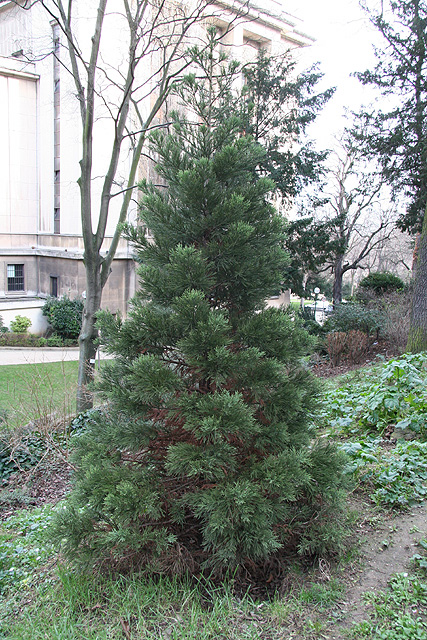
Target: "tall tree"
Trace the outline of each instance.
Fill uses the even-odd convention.
[[[385,47],[375,50],[378,62],[374,70],[357,74],[362,83],[375,86],[387,100],[387,108],[378,108],[361,114],[362,131],[359,135],[364,151],[380,160],[386,178],[395,194],[399,192],[405,195],[408,203],[407,210],[399,219],[400,227],[412,233],[421,232],[411,315],[411,324],[408,349],[415,351],[427,348],[427,224],[426,220],[427,188],[427,6],[426,0],[382,0],[380,10],[371,9],[368,4],[364,5],[372,23],[383,36]]]
[[[293,204],[295,197],[302,187],[310,183],[319,181],[323,173],[323,163],[328,153],[316,151],[306,133],[307,127],[314,121],[321,110],[335,92],[333,88],[320,92],[315,92],[322,75],[316,67],[297,73],[297,63],[291,52],[275,57],[269,57],[262,49],[255,64],[247,65],[243,70],[245,81],[242,98],[245,131],[262,144],[266,150],[266,155],[260,169],[275,181],[277,193],[281,196],[282,203],[285,207]]]
[[[242,135],[241,119],[229,115],[228,73],[214,73],[213,53],[198,58],[202,73],[189,77],[181,98],[188,100],[195,120],[175,116],[173,127],[152,137],[160,177],[165,181],[165,188],[142,183],[141,226],[128,231],[140,259],[141,290],[125,323],[104,311],[99,318],[106,349],[117,358],[103,369],[101,384],[109,400],[109,409],[92,422],[77,443],[79,470],[76,489],[56,520],[56,533],[71,556],[88,554],[93,559],[150,562],[155,558],[165,570],[184,565],[191,571],[204,566],[220,570],[262,561],[285,545],[299,544],[300,552],[320,550],[338,544],[342,459],[328,442],[312,443],[309,408],[313,400],[314,382],[300,357],[306,352],[308,337],[289,316],[278,309],[265,309],[265,299],[279,287],[286,255],[283,249],[283,221],[268,200],[275,183],[258,172],[266,153],[250,136]]]
[[[346,273],[366,266],[366,259],[376,249],[384,245],[392,231],[393,219],[389,211],[384,212],[382,206],[382,191],[384,183],[381,177],[370,167],[360,161],[357,150],[353,147],[350,141],[342,141],[340,150],[334,153],[335,161],[330,171],[330,182],[331,192],[326,207],[326,219],[324,223],[329,231],[329,253],[320,271],[330,270],[333,275],[333,303],[335,307],[341,303],[343,278]]]
[[[67,56],[61,55],[59,62],[71,75],[79,108],[82,131],[82,147],[78,182],[80,190],[80,209],[84,250],[84,262],[86,277],[86,293],[81,334],[79,338],[80,354],[78,378],[77,412],[92,406],[92,397],[86,388],[93,377],[97,332],[95,325],[95,317],[100,308],[102,293],[108,278],[132,197],[142,150],[147,136],[159,111],[166,100],[176,79],[180,77],[191,61],[191,57],[183,54],[189,46],[191,29],[202,17],[206,18],[207,0],[198,0],[190,6],[171,3],[166,0],[100,0],[86,4],[79,0],[25,0],[22,9],[42,8],[61,30],[61,41]],[[103,145],[108,149],[100,197],[96,196],[93,171],[94,147],[100,134],[97,127],[100,116],[108,118],[112,124],[110,140]],[[118,197],[123,197],[112,240],[107,253],[103,248],[108,220],[111,215],[111,202]],[[123,50],[118,54],[108,37],[108,31],[114,20]],[[120,186],[118,178],[121,160],[127,153],[128,157],[124,186]]]

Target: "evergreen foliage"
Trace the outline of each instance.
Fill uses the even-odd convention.
[[[377,64],[375,69],[356,74],[363,84],[376,87],[386,100],[379,102],[381,108],[368,110],[362,114],[357,133],[361,143],[360,147],[367,156],[378,158],[387,181],[395,194],[404,193],[408,201],[407,211],[399,217],[398,227],[413,234],[421,231],[427,200],[427,144],[425,123],[427,116],[427,86],[425,81],[427,70],[427,40],[426,36],[427,4],[425,0],[389,0],[374,8],[364,0],[361,5],[366,9],[371,22],[383,37],[383,46],[376,50]]]
[[[192,570],[201,566],[221,570],[249,562],[260,562],[286,545],[311,553],[338,548],[342,456],[328,443],[313,443],[309,417],[316,397],[316,385],[301,361],[311,342],[294,318],[279,309],[265,308],[265,299],[279,288],[287,257],[283,249],[283,221],[269,202],[274,183],[257,172],[265,153],[258,143],[242,132],[240,120],[230,115],[230,77],[226,67],[218,71],[212,54],[198,58],[206,81],[190,76],[181,94],[196,115],[192,124],[175,114],[173,128],[153,135],[152,148],[158,160],[157,170],[167,187],[142,183],[141,226],[127,229],[138,255],[141,288],[126,322],[104,311],[99,318],[102,347],[116,359],[104,367],[100,386],[109,403],[75,439],[76,485],[66,507],[57,515],[55,533],[69,556],[98,560],[136,561],[175,571],[183,565]]]
[[[372,291],[378,295],[382,295],[397,290],[405,290],[405,284],[401,278],[389,272],[374,272],[371,273],[360,281],[359,286],[363,289]]]
[[[81,330],[82,322],[82,317],[84,305],[83,300],[79,298],[72,299],[65,295],[60,298],[48,297],[42,309],[42,313],[47,319],[50,324],[57,335],[64,339],[77,339]]]

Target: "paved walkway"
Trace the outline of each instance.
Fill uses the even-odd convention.
[[[79,348],[43,348],[31,349],[15,347],[17,348],[0,347],[0,365],[9,365],[63,361],[79,360]]]

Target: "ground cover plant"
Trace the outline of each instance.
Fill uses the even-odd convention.
[[[348,636],[353,639],[374,640],[424,640],[427,636],[427,621],[425,613],[427,605],[427,575],[423,573],[410,574],[406,572],[396,574],[389,583],[387,590],[379,593],[367,592],[364,596],[365,601],[371,605],[372,613],[370,618],[354,626]]]
[[[427,372],[427,354],[423,352],[419,354],[408,355],[386,362],[362,380],[354,379],[326,395],[325,404],[329,426],[349,434],[354,433],[372,433],[381,435],[390,430],[394,431],[409,432],[412,436],[416,435],[423,440],[426,438],[427,420],[427,394],[426,390]]]

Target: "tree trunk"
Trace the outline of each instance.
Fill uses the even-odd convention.
[[[424,215],[422,232],[419,239],[418,252],[418,256],[416,264],[416,272],[414,284],[410,322],[410,326],[407,347],[407,351],[414,353],[427,350],[427,209]]]
[[[80,352],[79,357],[78,382],[76,408],[78,414],[93,407],[93,395],[89,387],[94,378],[95,358],[97,349],[94,343],[97,337],[97,330],[95,326],[95,313],[100,310],[102,291],[99,262],[96,258],[94,262],[86,263],[86,298],[83,312],[82,325],[79,341]]]
[[[342,301],[342,295],[343,267],[343,262],[344,256],[340,254],[336,259],[334,266],[334,272],[333,295],[333,305],[335,309]]]

